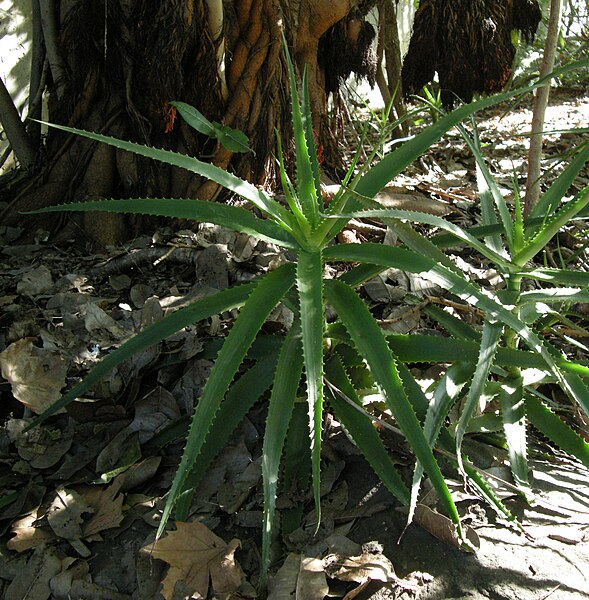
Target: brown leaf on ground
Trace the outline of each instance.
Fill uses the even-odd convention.
[[[291,553],[287,557],[284,563],[271,581],[268,600],[280,600],[305,599],[322,600],[329,592],[322,559],[307,557],[299,554]]]
[[[46,542],[52,541],[57,538],[51,529],[36,527],[39,512],[35,511],[12,523],[11,533],[15,534],[6,544],[8,549],[21,552],[37,547]]]
[[[237,592],[245,575],[234,558],[234,553],[241,543],[235,538],[228,545],[200,522],[176,522],[177,530],[168,533],[166,537],[144,547],[142,551],[168,563],[170,568],[163,582],[163,593],[165,600],[171,600],[177,582],[183,581],[191,592],[199,594],[203,598],[207,597],[209,582],[212,582],[213,589],[218,596],[225,597]]]
[[[11,384],[13,396],[33,412],[39,414],[60,398],[61,394],[60,390],[64,387],[68,366],[67,361],[57,352],[39,348],[33,345],[34,338],[25,338],[13,343],[0,354],[0,367],[3,377]]]
[[[88,539],[107,529],[118,527],[123,519],[123,514],[122,509],[124,498],[123,494],[119,493],[123,480],[116,481],[107,488],[94,486],[81,491],[80,493],[86,503],[92,510],[94,514],[82,525],[83,536]]]
[[[24,571],[20,573],[11,583],[3,596],[4,600],[22,600],[26,598],[38,600],[46,600],[51,596],[50,581],[62,568],[62,561],[57,557],[56,552],[53,548],[47,548],[43,545],[37,548],[28,561]]]
[[[79,539],[83,536],[81,526],[83,521],[82,514],[92,512],[84,500],[77,492],[63,488],[56,489],[56,495],[48,511],[47,518],[49,525],[56,535],[64,539],[71,540]]]
[[[437,512],[422,504],[416,507],[414,520],[427,531],[442,541],[460,550],[475,553],[480,547],[480,540],[478,535],[474,529],[467,526],[463,526],[465,540],[460,540],[455,531],[454,525],[449,518]]]

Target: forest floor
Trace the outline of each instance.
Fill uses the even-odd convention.
[[[90,253],[72,243],[54,246],[40,230],[37,244],[19,244],[17,230],[0,229],[0,490],[0,597],[10,600],[81,599],[157,599],[163,588],[167,598],[192,597],[187,590],[213,582],[223,598],[256,598],[261,532],[261,441],[263,437],[264,402],[258,403],[205,475],[194,500],[190,525],[178,529],[155,557],[149,550],[182,447],[182,431],[215,356],[215,342],[231,324],[233,315],[225,314],[181,331],[166,342],[135,355],[79,401],[38,429],[22,432],[32,412],[39,412],[86,373],[89,368],[144,326],[192,300],[252,277],[282,258],[274,247],[214,226],[202,225],[197,230],[176,232],[164,228],[152,237],[142,237],[121,248],[107,248]],[[589,597],[589,472],[531,431],[534,502],[527,504],[501,485],[496,489],[522,524],[522,531],[501,519],[456,481],[449,480],[453,495],[480,548],[470,555],[443,541],[446,524],[432,511],[436,503],[425,490],[421,518],[404,531],[406,515],[381,485],[336,421],[325,419],[322,526],[315,536],[311,497],[297,498],[303,509],[303,525],[279,544],[285,563],[274,577],[273,598],[417,599],[570,600]],[[464,225],[476,223],[477,199],[473,159],[457,132],[452,132],[392,184],[395,194],[406,194],[408,202],[426,203]],[[521,183],[525,177],[525,135],[531,120],[530,106],[520,105],[510,112],[488,111],[479,119],[480,137],[502,188],[511,190],[514,173]],[[560,172],[559,159],[584,138],[567,130],[589,124],[589,97],[578,90],[558,90],[553,95],[545,128],[559,131],[545,138],[546,166],[551,180]],[[379,279],[364,287],[365,295],[390,328],[404,334],[433,326],[405,298],[436,295],[416,281],[389,283]],[[489,474],[508,480],[504,450],[471,438],[467,450]],[[564,231],[548,260],[557,260],[577,246],[579,231]],[[387,231],[374,222],[348,232],[356,240],[384,237]],[[412,459],[400,439],[386,440],[409,474]],[[571,410],[575,427],[589,440],[589,422]],[[265,333],[281,332],[285,317],[277,313]],[[579,189],[589,184],[587,168],[574,183]],[[482,264],[478,278],[490,276]],[[427,379],[427,366],[416,365]]]

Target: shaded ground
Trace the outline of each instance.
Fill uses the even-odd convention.
[[[9,347],[13,370],[0,381],[0,484],[4,492],[0,504],[0,596],[9,600],[24,598],[157,598],[162,578],[171,576],[164,562],[139,551],[153,541],[159,514],[179,456],[186,419],[210,369],[216,339],[233,322],[231,313],[187,329],[125,363],[106,381],[46,427],[25,435],[23,404],[37,410],[84,375],[89,367],[140,329],[191,299],[251,278],[284,258],[274,247],[215,227],[203,226],[196,232],[159,231],[153,238],[140,238],[125,248],[89,253],[72,245],[52,246],[40,230],[38,244],[19,246],[17,230],[3,230],[0,263],[0,352]],[[453,481],[452,489],[468,524],[477,532],[482,546],[476,555],[466,554],[436,539],[428,530],[444,534],[440,522],[410,526],[397,546],[406,518],[378,483],[336,422],[326,421],[323,486],[324,516],[320,533],[315,537],[310,498],[295,499],[303,508],[304,522],[277,551],[307,587],[300,599],[323,598],[326,570],[332,597],[367,598],[571,599],[589,595],[589,473],[536,438],[533,452],[537,505],[531,508],[506,494],[510,509],[521,517],[526,536],[508,527]],[[219,576],[225,583],[237,574],[243,581],[239,591],[224,595],[233,598],[252,598],[258,573],[261,505],[260,458],[265,406],[260,402],[204,477],[193,507],[193,517],[221,537],[218,541],[194,530],[177,544],[193,557],[195,539],[216,548],[226,560]],[[462,224],[474,222],[477,209],[472,159],[454,132],[394,183],[410,202],[428,202]],[[523,107],[500,120],[501,113],[490,113],[480,122],[482,143],[487,144],[502,185],[509,190],[513,171],[522,182],[525,137],[514,137],[528,128],[530,113]],[[406,334],[432,325],[415,310],[414,297],[434,296],[440,290],[422,289],[420,281],[375,282],[364,289],[387,327]],[[549,111],[550,128],[561,130],[588,124],[589,98],[561,92],[559,106]],[[560,168],[556,159],[580,141],[577,135],[562,131],[548,136],[546,167],[554,178]],[[484,468],[506,479],[505,452],[472,439],[470,449]],[[355,239],[377,239],[387,232],[376,223],[367,223],[348,232]],[[572,228],[553,257],[553,261],[572,252],[581,232]],[[410,467],[412,461],[401,439],[385,440],[401,464]],[[288,322],[288,314],[276,313],[265,334],[279,333]],[[289,597],[290,574],[282,570],[278,597]],[[588,435],[588,425],[581,415],[569,414],[578,429]],[[240,576],[232,559],[232,538],[241,542],[235,555],[244,574]],[[589,183],[587,169],[575,182],[579,189]],[[177,597],[182,597],[182,577],[171,578],[168,587],[178,581]],[[484,264],[476,278],[490,277]],[[294,499],[284,496],[283,509]]]

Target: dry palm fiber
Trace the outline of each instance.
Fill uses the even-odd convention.
[[[515,51],[511,35],[513,30],[520,30],[527,41],[534,37],[541,15],[537,0],[422,0],[415,16],[413,32],[408,53],[404,61],[402,72],[402,83],[405,96],[417,92],[438,73],[442,103],[449,108],[457,98],[470,102],[475,93],[493,93],[503,89],[511,75]]]
[[[376,55],[372,43],[376,35],[374,28],[367,21],[353,17],[343,19],[330,28],[320,39],[319,44],[318,60],[325,73],[325,89],[327,93],[339,91],[340,83],[346,80],[353,73],[359,78],[364,78],[373,86],[375,81],[376,67]]]

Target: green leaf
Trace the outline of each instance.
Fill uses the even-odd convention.
[[[321,252],[307,252],[303,250],[299,252],[297,266],[297,286],[299,301],[303,352],[307,390],[311,447],[313,485],[314,497],[319,527],[321,515],[320,508],[320,475],[323,393],[323,335],[325,319],[324,314],[323,287],[323,264]]]
[[[409,223],[403,222],[396,219],[383,219],[383,223],[394,232],[407,248],[419,256],[424,256],[444,266],[448,269],[461,273],[461,271],[456,265],[450,257],[443,252],[434,244],[429,239],[415,231]]]
[[[225,446],[230,436],[253,406],[271,385],[276,366],[277,355],[270,355],[259,360],[231,385],[216,415],[203,447],[197,458],[185,485],[187,491],[179,497],[176,507],[176,515],[178,520],[184,521],[188,520],[194,490],[199,484],[214,459]]]
[[[484,323],[477,364],[474,374],[460,418],[456,428],[455,436],[456,440],[456,453],[461,471],[464,472],[461,457],[461,451],[462,441],[469,422],[473,415],[478,403],[483,395],[487,384],[489,374],[494,363],[495,354],[501,338],[503,330],[502,324],[489,321],[487,318]]]
[[[137,353],[160,342],[166,338],[187,326],[196,323],[213,315],[241,307],[257,284],[252,282],[224,290],[216,294],[197,301],[168,315],[161,320],[151,325],[126,342],[122,346],[106,356],[88,372],[83,381],[76,385],[60,399],[40,415],[34,419],[27,429],[35,427],[85,393],[95,384],[100,381],[114,368]]]
[[[190,199],[164,199],[145,198],[141,199],[109,199],[94,201],[70,203],[48,207],[30,212],[30,214],[68,211],[86,212],[103,211],[119,213],[143,214],[177,218],[212,223],[291,249],[297,249],[299,246],[294,238],[281,227],[272,221],[260,219],[249,211],[239,207],[214,202]]]
[[[433,396],[428,406],[424,422],[424,432],[430,448],[434,447],[442,429],[449,412],[465,384],[471,379],[473,371],[472,365],[459,364],[450,367],[437,383]],[[410,510],[407,522],[410,523],[413,519],[414,512],[417,505],[419,489],[424,470],[419,460],[415,466],[412,482]]]
[[[491,318],[500,321],[512,329],[524,340],[531,350],[538,353],[569,396],[583,406],[589,403],[589,390],[581,386],[572,386],[561,371],[563,369],[582,374],[589,375],[589,368],[573,363],[554,355],[548,347],[537,335],[512,313],[492,298],[488,296],[458,273],[424,256],[414,253],[413,266],[410,264],[399,268],[416,273],[441,286],[470,304],[486,311]],[[400,255],[395,248],[378,244],[366,243],[362,244],[348,244],[325,249],[324,256],[332,259],[383,265],[388,267],[395,266]]]
[[[354,267],[350,270],[342,274],[338,279],[343,282],[352,287],[356,287],[377,276],[385,270],[385,268],[379,265],[360,264]]]
[[[365,359],[377,385],[414,453],[423,466],[452,520],[460,531],[460,521],[455,505],[414,411],[407,398],[393,357],[382,332],[364,303],[350,287],[336,280],[327,280],[325,284],[326,299],[332,304],[350,335],[357,349]]]
[[[512,245],[510,248],[512,256],[523,250],[525,243],[524,205],[524,201],[521,197],[517,180],[517,176],[514,174],[513,178],[514,196],[514,209],[515,213],[513,226],[513,240]]]
[[[378,267],[377,263],[371,263],[370,258],[373,255],[379,262],[381,267],[383,267],[384,258],[380,249],[385,247],[379,244],[339,244],[328,247],[323,250],[323,256],[326,261],[359,262],[373,264]],[[431,265],[432,261],[411,250],[393,246],[386,246],[386,260],[388,258],[387,268],[393,267],[410,272],[419,272],[426,269]]]
[[[545,268],[534,268],[529,270],[523,271],[518,274],[524,277],[546,282],[556,285],[567,285],[589,287],[589,273],[582,271],[574,271],[565,269]]]
[[[522,293],[520,297],[520,304],[535,303],[539,302],[548,303],[589,303],[589,291],[576,288],[547,288],[549,289],[527,291]]]
[[[499,383],[503,422],[509,456],[511,470],[516,484],[521,487],[528,493],[529,489],[526,433],[525,408],[523,397],[523,381],[521,376],[510,376]]]
[[[542,222],[556,210],[568,192],[575,179],[589,158],[589,143],[585,143],[579,150],[574,158],[566,168],[551,185],[547,191],[542,195],[538,202],[533,208],[530,213],[530,218],[539,218]],[[526,233],[529,235],[533,234],[537,227],[526,227]]]
[[[306,497],[309,487],[309,480],[311,472],[311,461],[308,428],[308,417],[307,402],[296,400],[288,432],[284,452],[282,486],[283,491],[287,497],[294,498],[295,502],[288,508],[284,508],[281,512],[281,527],[283,536],[287,536],[298,528],[301,524],[301,519],[305,509],[304,503],[301,499]]]
[[[247,153],[252,151],[248,144],[249,140],[245,133],[227,126],[218,126],[214,123],[217,138],[222,145],[229,150],[236,153]]]
[[[511,249],[513,241],[513,224],[509,210],[501,193],[487,166],[481,151],[480,142],[475,126],[473,139],[462,125],[458,128],[474,155],[476,163],[477,186],[479,190],[479,194],[481,209],[482,222],[484,226],[497,224],[497,219],[494,208],[496,206],[502,221],[502,227]],[[504,250],[499,235],[491,235],[485,239],[493,251],[504,256]]]
[[[377,210],[367,210],[349,213],[345,215],[335,215],[334,217],[344,218],[348,219],[357,218],[396,219],[402,219],[412,222],[425,223],[450,232],[459,239],[472,247],[493,262],[496,267],[508,270],[511,268],[510,262],[490,248],[489,246],[469,234],[461,228],[439,217],[425,213],[414,211],[391,209],[379,209]]]
[[[529,241],[521,251],[513,257],[513,263],[517,265],[522,266],[539,252],[544,249],[547,244],[560,230],[565,225],[582,210],[589,204],[589,185],[579,193],[575,199],[567,203],[563,206],[538,229],[535,236]]]
[[[157,532],[158,537],[162,536],[173,508],[180,494],[185,491],[185,484],[206,438],[222,400],[235,374],[248,350],[267,317],[273,309],[294,283],[294,265],[288,263],[269,273],[259,281],[243,306],[226,339],[213,366],[193,415],[185,449],[172,484]]]
[[[291,97],[292,120],[293,126],[293,138],[295,146],[297,177],[297,194],[302,207],[303,213],[313,229],[318,221],[318,199],[310,153],[305,132],[305,125],[300,107],[294,68],[288,49],[286,41],[283,34],[283,42],[285,50]],[[306,83],[306,77],[304,73],[302,82]]]
[[[310,163],[317,201],[317,209],[319,209],[319,203],[323,204],[322,199],[320,172],[313,127],[313,120],[311,112],[311,105],[308,82],[308,71],[306,68],[303,73],[302,90],[302,116],[305,138],[309,154]]]
[[[426,362],[449,363],[462,362],[475,363],[477,358],[480,345],[480,335],[475,339],[459,339],[419,334],[386,334],[386,338],[395,356],[403,362]],[[546,363],[538,354],[519,349],[505,348],[497,348],[496,364],[505,367],[519,367],[523,368],[546,369]]]
[[[41,122],[51,127],[110,145],[114,147],[185,169],[207,178],[244,198],[273,219],[286,230],[292,232],[292,215],[280,204],[254,185],[212,164],[201,161],[193,157],[167,150],[155,148],[136,143],[126,141],[87,131],[49,123]]]
[[[380,162],[373,166],[356,181],[351,187],[358,193],[369,198],[373,197],[392,180],[424,153],[450,129],[475,112],[504,101],[529,92],[549,80],[569,71],[587,66],[589,61],[583,60],[574,62],[555,70],[544,78],[522,88],[480,99],[459,108],[441,118],[435,123],[392,152],[386,155]],[[347,219],[339,219],[331,225],[328,221],[322,225],[324,239],[330,239],[347,224]],[[353,198],[349,205],[349,209],[354,210],[360,206]]]
[[[274,382],[270,399],[264,437],[262,460],[262,469],[264,496],[264,509],[262,535],[262,561],[260,573],[263,588],[270,566],[270,551],[274,522],[280,461],[292,414],[294,407],[303,367],[301,340],[299,335],[300,323],[296,320],[288,333],[281,350],[276,369]],[[304,432],[298,432],[303,437]]]
[[[194,107],[186,103],[178,101],[172,101],[169,104],[175,107],[187,124],[200,133],[212,138],[217,136],[213,123]]]
[[[453,315],[439,307],[434,305],[429,305],[423,308],[425,313],[432,318],[448,332],[452,336],[465,340],[471,340],[480,341],[480,334],[463,320]]]
[[[276,138],[279,163],[279,170],[283,192],[284,192],[287,202],[297,221],[299,226],[303,232],[307,233],[310,229],[307,219],[303,213],[302,208],[295,189],[287,173],[284,160],[281,141],[277,129],[276,131]]]
[[[528,394],[524,398],[527,416],[533,425],[563,450],[578,459],[585,467],[589,468],[589,445],[560,418],[541,402],[542,401],[534,396]]]
[[[365,412],[356,391],[350,381],[339,357],[334,355],[328,361],[326,367],[326,374],[328,378],[327,397],[338,419],[343,425],[370,465],[390,492],[404,505],[409,504],[409,491],[401,478],[379,436],[369,416]]]

